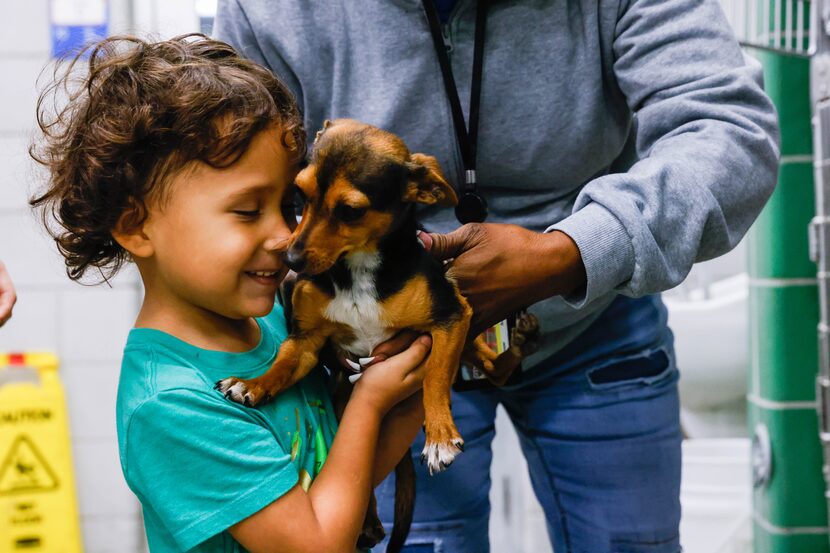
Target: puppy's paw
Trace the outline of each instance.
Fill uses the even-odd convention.
[[[511,331],[510,346],[519,349],[521,356],[525,357],[530,355],[538,350],[539,330],[539,326],[538,319],[532,314],[526,311],[519,314],[517,318],[516,325]]]
[[[422,464],[426,463],[430,474],[431,475],[444,471],[450,466],[458,454],[464,451],[464,442],[462,438],[458,437],[450,441],[442,442],[433,442],[428,439],[422,452],[421,459]]]
[[[231,377],[219,381],[215,384],[214,389],[218,390],[227,398],[235,402],[251,407],[267,401],[272,397],[257,381],[257,379],[249,380],[243,380]]]

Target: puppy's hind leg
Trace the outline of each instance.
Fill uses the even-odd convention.
[[[520,364],[523,358],[535,352],[538,348],[539,326],[537,318],[526,310],[517,315],[517,322],[511,333],[509,347],[499,355],[491,349],[485,341],[483,335],[478,336],[466,349],[464,355],[466,360],[482,370],[489,381],[498,386],[504,385],[515,370]]]

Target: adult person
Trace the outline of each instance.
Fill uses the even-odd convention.
[[[0,260],[0,328],[8,321],[12,314],[12,310],[17,300],[15,289],[12,280],[4,263]]]
[[[421,218],[431,233],[423,240],[438,256],[453,258],[450,270],[475,309],[474,332],[528,305],[541,322],[541,351],[524,361],[523,372],[507,386],[453,394],[453,412],[466,449],[447,472],[431,477],[419,470],[415,521],[408,543],[411,551],[488,552],[489,472],[496,406],[503,404],[517,430],[536,494],[543,507],[556,553],[677,553],[679,548],[680,425],[672,337],[659,293],[680,283],[695,262],[720,256],[738,243],[774,189],[779,151],[775,111],[762,90],[760,67],[744,58],[716,0],[519,0],[511,2],[394,0],[287,2],[220,0],[214,34],[271,69],[293,89],[303,110],[306,128],[313,133],[327,118],[352,117],[395,132],[415,151],[434,154],[457,189],[484,198],[489,205],[486,223],[460,225],[452,210],[426,210]],[[479,113],[477,140],[454,124],[452,90],[456,88],[466,124]],[[389,481],[378,488],[383,520],[391,520]],[[455,87],[441,67],[441,46],[446,47]],[[423,436],[413,446],[412,455],[420,455]],[[473,168],[477,187],[464,183]],[[480,59],[480,77],[471,76]]]

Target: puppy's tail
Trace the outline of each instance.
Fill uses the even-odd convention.
[[[410,450],[407,450],[400,462],[396,465],[395,472],[396,477],[394,511],[394,522],[389,541],[385,553],[400,553],[410,530],[413,517],[415,498],[415,470]]]

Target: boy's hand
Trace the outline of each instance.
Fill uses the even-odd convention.
[[[357,401],[364,402],[374,407],[378,414],[383,416],[395,405],[410,396],[422,387],[424,378],[426,373],[424,361],[429,353],[432,341],[430,336],[423,335],[413,342],[406,350],[383,361],[376,361],[365,369],[362,377],[357,381],[350,401]]]

